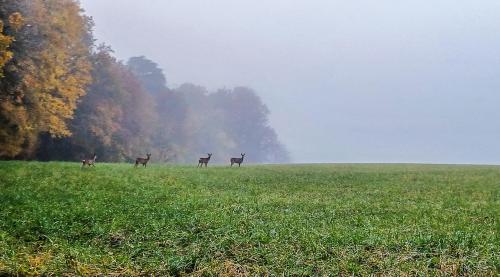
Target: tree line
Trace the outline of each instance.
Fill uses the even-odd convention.
[[[241,152],[247,152],[249,162],[287,162],[290,156],[268,121],[269,110],[254,91],[247,87],[239,87],[209,91],[204,87],[188,83],[175,88],[168,87],[165,75],[156,63],[142,56],[130,58],[126,63],[116,59],[110,47],[103,45],[96,45],[92,32],[94,25],[92,19],[83,12],[77,0],[0,0],[0,159],[75,160],[80,160],[91,153],[99,153],[99,160],[113,162],[134,160],[137,155],[151,152],[153,160],[163,162],[192,162],[205,152],[214,152],[214,162],[226,162],[226,158]]]

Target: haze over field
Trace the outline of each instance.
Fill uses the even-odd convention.
[[[144,55],[159,63],[164,70],[170,88],[190,81],[213,89],[243,85],[255,88],[270,108],[272,124],[290,151],[295,162],[425,162],[448,163],[500,163],[500,108],[500,16],[500,2],[495,0],[473,1],[284,1],[183,1],[81,0],[82,5],[88,14],[94,16],[96,38],[112,46],[118,57],[125,60],[133,56]]]
[[[161,0],[0,0],[0,245],[0,276],[123,276],[249,276],[260,275],[327,276],[398,276],[402,275],[493,276],[500,271],[500,238],[497,234],[500,205],[500,108],[500,0],[469,1],[459,0],[418,1],[372,0],[337,1]]]

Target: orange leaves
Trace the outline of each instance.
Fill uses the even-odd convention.
[[[11,14],[8,19],[10,26],[16,31],[18,31],[24,24],[24,19],[20,12],[15,12]]]
[[[28,5],[23,1],[14,1],[0,8],[1,14],[10,15],[0,19],[3,22],[0,26],[0,77],[2,67],[10,60],[9,67],[4,68],[6,77],[1,84],[1,96],[4,102],[0,111],[0,129],[4,130],[0,136],[0,148],[12,149],[8,154],[0,153],[0,156],[6,156],[13,157],[19,155],[29,156],[33,149],[25,145],[35,145],[40,134],[47,133],[54,137],[61,137],[70,136],[69,120],[72,119],[79,99],[85,94],[86,88],[91,81],[90,71],[91,67],[89,59],[91,48],[90,32],[88,18],[82,15],[78,1],[70,0],[31,0]],[[2,31],[4,22],[9,25],[9,35],[5,35]],[[13,111],[18,112],[22,111],[27,116],[17,116]]]

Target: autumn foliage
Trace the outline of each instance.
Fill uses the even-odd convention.
[[[144,57],[135,57],[124,63],[114,58],[112,50],[105,45],[95,46],[92,34],[93,21],[82,10],[76,0],[36,0],[28,1],[0,0],[0,159],[76,160],[97,151],[101,161],[130,161],[140,154],[151,152],[155,161],[191,162],[203,153],[214,152],[215,161],[243,151],[249,153],[249,160],[257,162],[280,162],[288,160],[288,153],[278,140],[275,132],[268,124],[268,109],[253,90],[243,87],[209,92],[205,88],[191,84],[185,84],[175,88],[168,88],[164,72],[152,61]]]

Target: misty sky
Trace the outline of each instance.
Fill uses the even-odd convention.
[[[209,1],[171,0],[81,0],[83,7],[96,20],[95,34],[100,41],[111,45],[120,59],[143,55],[157,62],[164,69],[170,88],[189,81],[212,89],[242,85],[254,88],[270,108],[272,125],[291,152],[294,162],[423,162],[446,163],[500,163],[500,0],[467,1],[455,0],[346,0],[342,1],[320,0],[213,0]]]

